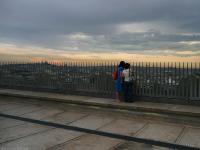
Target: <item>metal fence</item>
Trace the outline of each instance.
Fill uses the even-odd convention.
[[[103,63],[81,62],[73,62],[53,63],[49,62],[21,63],[9,63],[1,62],[0,67],[0,88],[23,88],[33,90],[52,90],[65,93],[82,94],[86,94],[98,96],[114,97],[115,93],[115,82],[112,77],[112,74],[116,67],[118,63],[110,62]],[[133,83],[134,87],[133,93],[138,96],[145,97],[150,97],[169,98],[191,100],[200,100],[200,63],[157,63],[135,62],[131,64],[131,74],[134,79]]]

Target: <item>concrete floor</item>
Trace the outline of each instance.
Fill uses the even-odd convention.
[[[0,96],[0,112],[2,113],[48,121],[80,127],[97,130],[145,138],[192,146],[200,147],[200,129],[196,126],[191,126],[163,121],[149,119],[145,119],[139,115],[139,117],[128,115],[123,112],[121,113],[95,107],[77,106],[68,104],[64,105],[59,103],[45,101],[41,101],[32,99],[12,98]],[[60,150],[64,149],[69,150],[133,150],[150,150],[167,149],[164,148],[132,142],[128,142],[111,138],[72,131],[34,124],[0,117],[0,150],[42,150],[46,149],[53,150]]]

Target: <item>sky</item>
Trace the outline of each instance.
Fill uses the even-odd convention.
[[[12,58],[22,59],[22,57],[30,57],[33,59],[38,59],[42,58],[64,60],[80,59],[85,60],[87,59],[96,60],[100,59],[105,60],[125,59],[141,61],[200,61],[200,0],[0,0],[0,55],[1,59]]]

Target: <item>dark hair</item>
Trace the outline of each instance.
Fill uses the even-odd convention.
[[[124,68],[127,69],[131,68],[130,67],[130,64],[128,63],[126,63]]]
[[[119,65],[119,67],[123,67],[124,69],[125,65],[125,62],[123,61],[121,61]]]

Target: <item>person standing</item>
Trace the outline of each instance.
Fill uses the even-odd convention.
[[[122,74],[124,81],[124,101],[127,102],[132,102],[132,98],[133,92],[132,94],[133,88],[132,88],[133,86],[131,72],[130,68],[130,64],[128,63],[126,63],[124,68],[125,68],[122,73]]]
[[[124,61],[121,61],[117,68],[117,72],[116,83],[116,98],[118,101],[119,102],[123,101],[123,78],[122,73],[124,69],[125,63]]]

